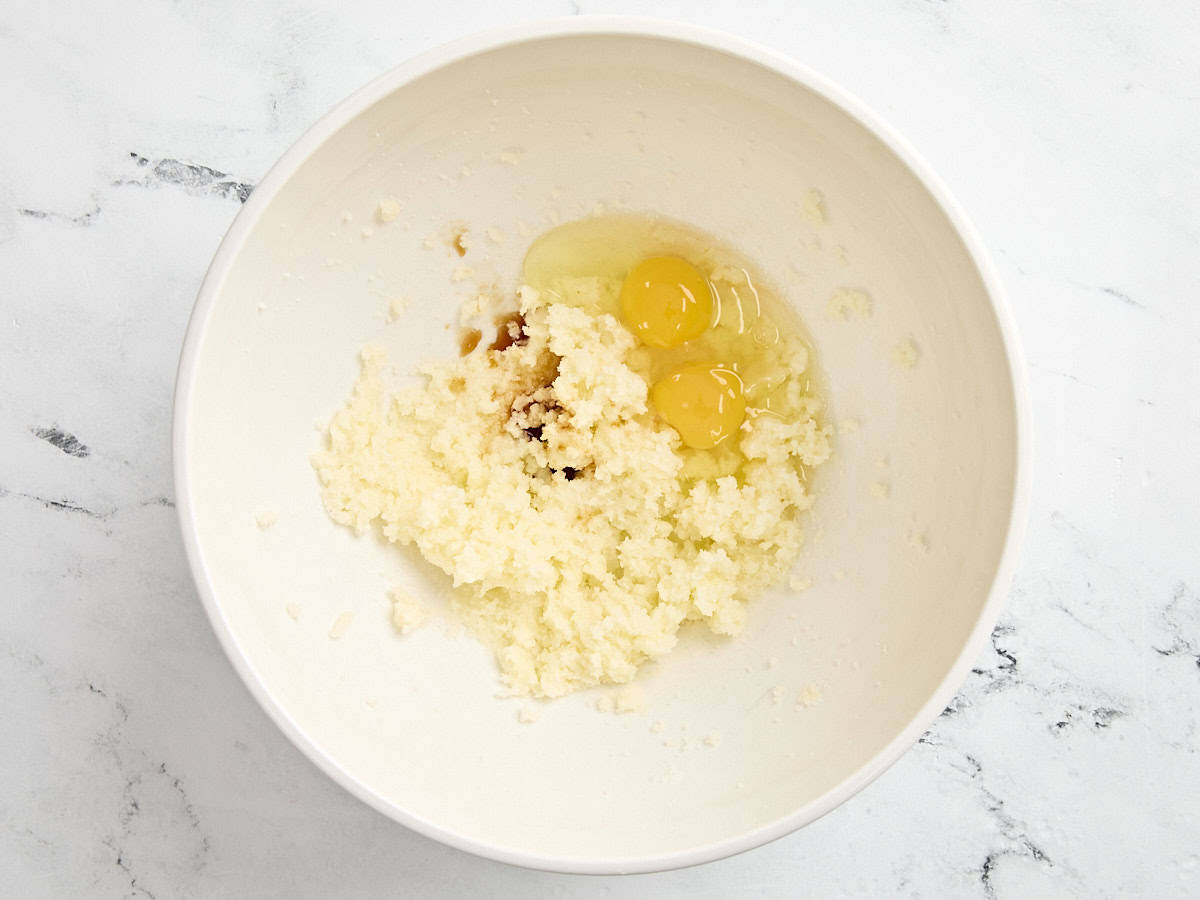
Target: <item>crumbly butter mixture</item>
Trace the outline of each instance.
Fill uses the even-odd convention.
[[[545,299],[529,287],[520,291],[521,326],[511,345],[423,366],[424,383],[391,392],[384,382],[388,364],[381,349],[368,346],[351,400],[330,422],[327,447],[313,456],[326,508],[334,519],[363,533],[378,522],[388,541],[415,545],[424,557],[450,575],[457,589],[453,604],[475,634],[495,648],[503,679],[514,693],[553,697],[596,684],[629,682],[640,664],[671,651],[684,621],[703,621],[715,634],[736,634],[744,622],[746,601],[786,572],[797,556],[802,540],[801,512],[811,505],[804,472],[829,456],[829,431],[818,422],[820,402],[805,393],[806,348],[800,340],[783,340],[774,351],[791,375],[777,391],[790,415],[766,414],[747,419],[739,439],[744,462],[736,474],[707,479],[686,476],[679,435],[649,408],[647,380],[631,366],[636,340],[617,318]]]

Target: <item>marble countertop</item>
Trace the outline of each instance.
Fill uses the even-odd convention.
[[[0,143],[0,400],[0,680],[7,734],[0,744],[0,882],[16,896],[713,896],[1195,896],[1200,894],[1200,146],[1200,18],[1192,2],[1070,4],[979,0],[638,4],[636,11],[724,28],[784,51],[846,86],[889,120],[934,164],[979,227],[1006,284],[1028,359],[1035,419],[1034,497],[1028,536],[1002,621],[954,702],[901,761],[861,794],[809,828],[742,856],[685,871],[623,878],[588,878],[529,872],[471,857],[408,832],[341,791],[293,748],[254,703],[215,642],[190,580],[174,518],[168,436],[173,376],[185,324],[204,269],[240,204],[274,159],[336,100],[405,57],[472,30],[527,18],[623,10],[609,2],[373,3],[136,0],[116,7],[16,0],[0,10],[0,88],[6,136]]]

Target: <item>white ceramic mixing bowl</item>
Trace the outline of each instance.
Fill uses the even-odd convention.
[[[945,192],[903,142],[842,91],[784,58],[723,35],[642,19],[585,19],[523,26],[463,40],[404,64],[346,100],[290,150],[255,190],[217,253],[189,324],[177,386],[174,444],[178,509],[194,578],[217,635],[252,693],[295,744],[346,789],[399,822],[451,845],[511,863],[578,872],[642,872],[702,862],[758,845],[815,819],[870,782],[907,748],[949,700],[992,627],[1008,578],[1025,500],[1025,402],[1011,325],[978,242]],[[555,222],[587,215],[600,205],[667,215],[713,233],[748,254],[805,318],[827,375],[838,434],[835,460],[823,471],[809,542],[797,572],[813,583],[800,593],[782,586],[751,605],[746,633],[733,640],[687,632],[675,653],[643,671],[644,711],[620,716],[596,711],[597,691],[545,704],[536,724],[518,722],[519,701],[501,699],[492,657],[445,613],[446,579],[412,554],[333,525],[322,509],[309,456],[322,439],[313,422],[328,417],[347,397],[364,343],[381,342],[402,365],[456,353],[455,317],[474,280],[513,285],[528,240]],[[389,626],[386,590],[399,584],[441,611],[434,624],[402,638]],[[832,290],[863,288],[875,298],[870,318],[837,320],[825,308]],[[475,241],[466,260],[424,240],[453,222],[467,226]],[[401,201],[400,217],[385,225],[375,214],[383,197]],[[896,347],[910,340],[920,356],[910,369],[893,358]],[[410,297],[408,311],[389,323],[389,302]],[[812,188],[823,194],[827,221],[812,212]],[[344,612],[354,617],[339,640],[329,634]],[[475,270],[465,282],[451,279],[465,262]]]

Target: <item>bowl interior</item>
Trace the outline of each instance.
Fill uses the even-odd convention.
[[[278,713],[360,793],[407,824],[492,856],[566,868],[635,869],[729,851],[815,816],[862,778],[935,695],[978,623],[1000,561],[1013,504],[1017,440],[1012,381],[997,319],[978,271],[957,232],[926,188],[883,142],[831,101],[770,68],[712,47],[649,35],[569,34],[492,47],[404,82],[339,126],[285,178],[275,178],[247,208],[244,239],[210,277],[192,330],[181,419],[181,489],[194,526],[201,590],[209,590],[217,625]],[[596,691],[547,704],[534,724],[517,722],[518,701],[501,699],[490,653],[455,627],[446,609],[447,580],[410,553],[332,525],[321,506],[309,456],[322,439],[316,428],[348,395],[363,344],[381,342],[401,366],[456,353],[456,311],[477,282],[513,286],[528,242],[554,223],[590,214],[598,207],[662,213],[709,231],[747,253],[799,312],[814,337],[830,387],[837,456],[824,473],[799,575],[812,579],[808,590],[775,589],[753,605],[744,635],[725,640],[690,631],[673,655],[644,669],[645,709],[625,716],[599,713]],[[440,611],[434,624],[402,638],[389,626],[386,590],[402,585]],[[837,287],[863,288],[875,299],[868,319],[833,319],[826,302]],[[476,239],[465,259],[427,237],[462,223]],[[401,201],[400,217],[385,225],[374,218],[381,197]],[[920,355],[911,369],[897,363],[894,350],[910,339]],[[826,223],[805,210],[811,188],[824,195]],[[354,617],[343,637],[330,639],[331,625],[346,611]],[[395,297],[411,301],[397,321],[387,321]],[[258,528],[256,513],[277,513],[274,526]],[[474,270],[465,282],[451,279],[462,264]]]

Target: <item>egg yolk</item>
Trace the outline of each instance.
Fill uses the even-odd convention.
[[[621,308],[626,323],[643,343],[656,347],[673,347],[700,336],[710,324],[713,304],[711,290],[705,277],[687,261],[677,257],[655,257],[644,260],[632,269],[624,281],[621,291]]]
[[[651,400],[658,412],[679,434],[685,445],[694,449],[709,449],[716,446],[738,430],[745,418],[745,401],[741,379],[732,367],[710,362],[691,362],[678,367],[656,383],[651,390]]]

